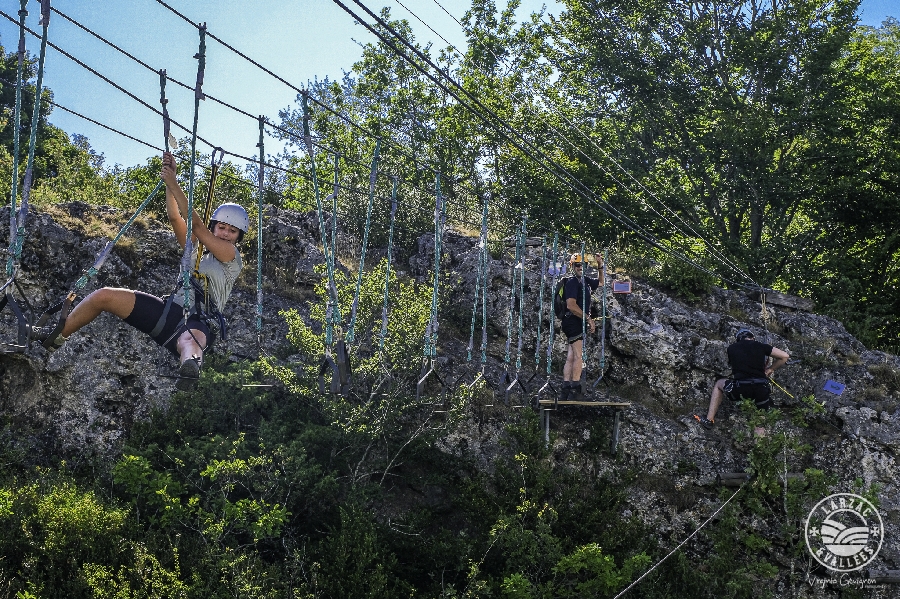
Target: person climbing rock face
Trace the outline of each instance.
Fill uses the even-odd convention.
[[[101,288],[90,294],[76,306],[68,316],[60,333],[46,345],[53,349],[60,348],[69,336],[91,322],[104,311],[113,314],[135,328],[151,336],[155,342],[180,358],[176,387],[180,390],[191,390],[199,379],[203,353],[214,341],[210,326],[225,327],[219,310],[225,305],[243,265],[241,256],[236,246],[243,238],[249,227],[249,216],[242,206],[227,202],[215,209],[207,226],[195,210],[192,215],[192,240],[193,254],[189,263],[195,264],[200,242],[207,250],[199,262],[199,268],[193,273],[189,304],[191,308],[185,321],[185,293],[179,285],[170,297],[163,298],[140,291],[120,288]],[[179,245],[185,247],[187,227],[184,217],[188,212],[188,199],[176,179],[176,160],[167,151],[163,155],[162,178],[166,186],[166,207],[168,219]],[[48,326],[32,328],[32,339],[47,340],[57,328],[57,322]]]
[[[594,333],[596,326],[590,315],[591,293],[599,287],[599,278],[590,278],[583,275],[584,264],[582,255],[576,253],[571,256],[569,263],[573,275],[565,283],[563,294],[566,310],[561,319],[561,329],[568,342],[568,352],[563,371],[563,382],[561,387],[559,400],[564,401],[581,397],[582,353],[584,332]],[[602,272],[603,257],[599,254],[594,254],[599,268]]]
[[[732,369],[732,379],[724,378],[717,380],[712,390],[708,413],[705,418],[695,414],[694,418],[706,429],[711,429],[714,425],[714,418],[725,396],[734,401],[752,399],[757,408],[767,410],[773,407],[769,377],[787,362],[790,357],[788,353],[770,345],[756,341],[753,333],[749,329],[743,328],[736,333],[736,341],[727,348],[728,359]],[[754,431],[758,437],[766,433],[760,426]],[[773,361],[769,365],[769,357]]]

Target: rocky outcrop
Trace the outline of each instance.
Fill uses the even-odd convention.
[[[697,302],[688,303],[634,279],[631,294],[606,294],[608,321],[603,345],[598,334],[588,339],[587,377],[592,382],[602,375],[609,385],[598,385],[596,398],[632,402],[624,412],[617,457],[598,452],[597,435],[609,430],[608,415],[593,407],[555,411],[551,431],[552,452],[561,465],[580,455],[579,466],[601,475],[628,468],[641,474],[630,489],[626,518],[635,515],[673,540],[690,533],[717,505],[716,474],[745,471],[752,440],[734,434],[748,425],[734,405],[724,404],[712,434],[698,427],[691,414],[705,412],[713,380],[728,373],[725,349],[739,327],[751,327],[759,338],[790,352],[795,360],[777,373],[776,404],[788,413],[805,411],[804,397],[823,405],[823,413],[807,419],[807,429],[782,421],[772,434],[789,433],[813,448],[806,457],[784,457],[791,472],[818,467],[834,476],[836,490],[851,490],[861,484],[876,491],[887,532],[876,567],[900,568],[900,494],[897,455],[900,439],[900,358],[864,348],[838,321],[819,315],[761,304],[740,292],[717,289]],[[29,353],[0,355],[0,407],[19,443],[38,454],[48,446],[72,455],[113,454],[131,423],[166,405],[174,389],[168,374],[175,363],[148,339],[112,317],[102,316],[53,355],[35,346]],[[541,248],[527,249],[524,297],[511,302],[512,263],[509,257],[490,258],[487,297],[488,362],[484,378],[497,390],[503,376],[521,357],[523,380],[537,372],[528,389],[532,392],[544,384],[551,293],[549,277],[541,277]],[[30,217],[20,279],[28,299],[43,307],[60,298],[104,245],[103,231],[114,232],[125,215],[114,210],[69,203]],[[264,350],[284,349],[286,329],[278,311],[292,307],[307,315],[323,256],[317,239],[318,221],[313,213],[299,214],[270,207],[265,214],[264,255],[265,304]],[[467,377],[466,353],[478,259],[477,240],[450,231],[444,241],[439,357],[451,380]],[[112,255],[91,289],[99,285],[122,286],[165,295],[176,281],[179,251],[169,228],[150,220],[140,221]],[[508,410],[500,400],[491,408],[473,405],[470,416],[438,443],[445,451],[465,455],[490,468],[497,454]],[[255,304],[255,247],[244,247],[246,268],[227,308],[231,335],[216,351],[231,359],[256,355]],[[409,275],[430,286],[433,260],[433,234],[423,234],[408,264]],[[522,305],[523,323],[519,356],[518,313],[513,313],[512,338],[507,338],[510,305]],[[559,373],[566,343],[556,334],[552,372]],[[828,379],[847,385],[840,396],[824,390]],[[0,321],[0,332],[9,333],[12,323],[7,310]],[[480,308],[474,344],[480,343]],[[342,236],[339,246],[350,249],[352,241]],[[0,223],[9,216],[0,210]]]

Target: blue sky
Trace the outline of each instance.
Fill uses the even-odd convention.
[[[360,56],[360,45],[375,38],[332,2],[325,0],[283,0],[276,2],[237,0],[166,0],[174,8],[195,22],[205,22],[211,32],[301,89],[309,79],[340,78]],[[90,1],[78,0],[53,0],[54,7],[128,51],[155,68],[166,68],[171,77],[192,85],[196,76],[197,30],[153,0]],[[52,89],[58,103],[139,138],[161,145],[160,118],[49,47],[44,83]],[[257,69],[214,41],[208,40],[204,91],[252,114],[263,114],[276,121],[278,110],[293,104],[296,92]],[[152,105],[159,106],[159,76],[144,69],[54,13],[51,18],[50,40]],[[198,134],[228,150],[250,156],[257,154],[258,124],[210,101],[201,103]],[[68,132],[86,135],[95,149],[106,156],[107,164],[131,165],[145,162],[152,150],[56,109],[50,121]],[[458,24],[432,0],[401,0],[404,4],[455,46],[464,47],[464,36]],[[193,92],[168,84],[169,110],[173,118],[189,127],[193,114]],[[861,23],[878,26],[888,15],[898,16],[895,0],[863,0],[861,8]],[[419,41],[433,41],[438,48],[445,44],[395,1],[366,2],[371,9],[390,5],[394,17],[409,20]],[[18,27],[0,16],[0,42],[8,52],[17,46]],[[439,0],[458,19],[471,4],[466,0]],[[518,14],[521,21],[545,4],[539,0],[524,0]],[[39,2],[28,1],[28,26],[38,31]],[[2,10],[15,18],[19,5],[18,0],[1,0]],[[39,41],[30,36],[26,39],[29,51],[37,54]],[[273,140],[267,140],[267,153],[274,153],[281,147]],[[548,12],[555,13],[561,10],[557,2],[546,2]]]

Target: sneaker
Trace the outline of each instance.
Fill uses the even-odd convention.
[[[57,328],[57,323],[50,325],[40,326],[32,325],[30,328],[30,339],[42,342],[42,345],[49,351],[54,351],[62,346],[68,338],[59,333],[54,334]]]
[[[699,415],[694,415],[694,419],[698,421],[698,422],[703,428],[707,430],[711,430],[715,423],[705,417],[697,416]]]
[[[199,380],[200,374],[200,357],[194,357],[187,360],[180,365],[177,375],[178,378],[175,384],[176,389],[180,391],[189,391],[193,390]]]

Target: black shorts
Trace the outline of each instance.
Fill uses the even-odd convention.
[[[586,329],[586,323],[583,324],[582,319],[572,316],[566,316],[561,321],[561,329],[563,333],[567,338],[568,343],[571,344],[581,340]]]
[[[177,349],[177,340],[184,331],[190,329],[202,332],[207,340],[207,347],[211,344],[210,330],[206,323],[196,315],[190,316],[185,327],[183,308],[177,304],[173,304],[170,309],[160,333],[152,338],[158,345],[162,346],[176,356],[180,356]],[[135,291],[135,305],[130,315],[124,319],[126,323],[140,331],[150,335],[156,326],[165,309],[166,300],[140,291]]]
[[[765,410],[770,409],[775,405],[771,398],[771,386],[767,383],[761,383],[739,384],[741,381],[734,381],[734,386],[731,392],[725,392],[731,401],[740,401],[744,399],[748,399],[752,400],[757,408]]]

